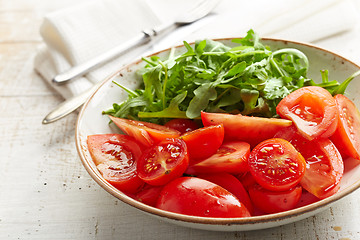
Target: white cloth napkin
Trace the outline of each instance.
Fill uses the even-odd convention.
[[[154,51],[180,43],[184,40],[189,41],[206,38],[237,37],[244,36],[251,27],[262,37],[275,37],[300,41],[313,42],[351,29],[359,20],[353,2],[349,0],[279,0],[275,1],[261,0],[246,1],[228,0],[223,0],[214,11],[216,13],[196,23],[178,30],[152,45],[152,48],[142,47],[131,53],[117,59],[87,74],[83,77],[61,86],[50,85],[66,99],[76,95],[113,73],[123,65],[134,59]],[[44,19],[40,31],[45,43],[35,58],[34,66],[36,71],[48,82],[57,74],[62,72],[73,66],[88,60],[136,35],[143,29],[155,26],[161,22],[168,21],[179,13],[194,5],[194,0],[171,1],[153,0],[93,0],[48,14]]]

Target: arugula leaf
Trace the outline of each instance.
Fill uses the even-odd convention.
[[[263,45],[260,38],[253,30],[249,30],[244,38],[232,40],[235,46],[227,46],[220,42],[206,39],[196,41],[193,47],[184,41],[185,53],[179,55],[175,55],[175,49],[171,49],[167,59],[161,59],[156,56],[142,59],[147,65],[137,72],[142,75],[143,83],[143,89],[131,90],[116,83],[128,93],[128,99],[122,103],[114,103],[112,108],[102,113],[115,116],[161,123],[168,118],[198,118],[201,111],[218,112],[236,112],[241,114],[268,117],[277,117],[276,106],[281,100],[293,91],[301,87],[314,85],[323,87],[333,94],[343,93],[351,80],[360,75],[360,71],[353,74],[341,84],[335,80],[329,81],[327,70],[321,71],[322,83],[317,83],[307,77],[309,62],[305,54],[296,49],[286,48],[273,51],[268,47]]]

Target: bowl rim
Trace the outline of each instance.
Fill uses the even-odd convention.
[[[106,181],[103,178],[94,165],[91,158],[89,159],[83,151],[83,147],[81,143],[80,132],[80,123],[83,117],[83,114],[96,93],[109,81],[117,76],[123,71],[132,66],[139,64],[142,60],[141,58],[119,68],[120,69],[114,73],[105,78],[83,105],[78,115],[75,128],[75,136],[76,148],[81,161],[86,170],[89,174],[104,190],[125,203],[147,213],[172,220],[198,224],[215,225],[243,225],[264,223],[271,222],[278,222],[287,219],[296,217],[325,207],[348,195],[356,190],[360,187],[360,179],[340,192],[311,204],[287,211],[283,212],[258,216],[239,218],[223,218],[201,217],[181,214],[163,210],[147,205],[136,200],[118,190]],[[290,43],[316,49],[335,56],[351,64],[356,68],[360,69],[360,66],[356,64],[352,61],[336,53],[312,44],[296,41],[272,38],[261,38],[261,40],[277,42],[282,42],[286,44]],[[148,55],[147,57],[157,55],[163,52],[169,51],[172,48],[180,48],[184,46],[183,44],[167,48]],[[238,39],[239,37],[230,37],[226,38],[217,38],[211,40],[218,41],[229,41],[233,39]],[[192,41],[190,45],[195,44]]]

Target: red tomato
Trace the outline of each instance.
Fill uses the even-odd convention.
[[[199,128],[198,124],[194,121],[189,119],[173,119],[169,121],[163,126],[165,126],[174,129],[178,131],[182,134],[195,130]]]
[[[315,141],[308,141],[297,133],[296,129],[292,127],[288,129],[278,133],[276,137],[281,137],[291,142],[295,148],[299,151],[306,161],[307,167],[304,175],[300,182],[302,187],[317,197],[322,199],[332,195],[338,191],[340,181],[343,175],[344,167],[341,155],[340,154],[333,143],[328,139],[319,139]]]
[[[189,166],[189,167],[185,172],[189,174],[210,173],[226,172],[232,174],[239,174],[248,171],[247,160],[250,153],[250,145],[245,142],[227,142],[220,146],[216,153],[208,158],[203,160],[198,163]]]
[[[164,126],[152,123],[145,122],[132,120],[113,117],[109,116],[112,121],[126,134],[133,137],[139,142],[145,146],[148,147],[163,140],[167,138],[175,138],[180,136],[180,132],[174,129],[169,128]]]
[[[331,136],[335,132],[338,122],[333,120],[338,118],[338,112],[335,100],[332,96],[326,89],[316,86],[310,86],[301,88],[291,93],[283,99],[281,100],[276,109],[278,114],[283,118],[292,120],[303,137],[311,141],[312,140],[319,137],[326,138]]]
[[[227,190],[239,199],[241,203],[243,203],[248,210],[251,215],[253,212],[253,208],[252,203],[247,192],[242,184],[237,178],[230,174],[226,173],[216,173],[214,174],[201,174],[196,177],[207,180],[220,186]]]
[[[240,181],[244,187],[248,192],[249,188],[249,187],[255,184],[256,184],[256,182],[254,178],[251,174],[250,172],[246,172],[246,173],[239,175],[237,177]]]
[[[336,130],[331,139],[337,147],[341,153],[345,156],[349,156],[356,159],[360,160],[360,114],[354,103],[346,97],[340,94],[339,94],[334,97],[336,102],[339,113],[339,117],[338,126]]]
[[[223,141],[224,137],[224,129],[222,125],[214,125],[216,126],[211,126],[197,129],[193,131],[185,133],[180,137],[186,144],[188,149],[190,164],[194,164],[198,162],[202,159],[209,157],[215,153],[221,145]]]
[[[220,113],[210,113],[202,112],[201,115],[202,121],[204,126],[208,126],[212,125],[223,124],[225,133],[225,139],[230,140],[235,140],[248,142],[252,147],[266,139],[272,138],[276,132],[293,124],[291,121],[283,119],[267,118],[245,116]]]
[[[305,173],[306,163],[301,154],[295,149],[291,143],[283,139],[277,138],[273,138],[264,141],[255,147],[250,154],[248,161],[250,171],[256,182],[266,189],[274,191],[286,191],[298,184]]]
[[[249,194],[252,201],[255,206],[266,213],[274,213],[286,211],[290,210],[295,208],[299,201],[302,194],[302,190],[301,186],[296,186],[290,190],[282,191],[271,191],[264,188],[257,184],[254,184],[249,189]]]
[[[228,218],[233,217],[250,217],[251,215],[243,204],[232,194],[223,188],[215,184],[203,179],[192,177],[182,177],[174,180],[164,186],[157,203],[156,207],[163,210],[188,215],[206,217]]]
[[[307,191],[303,189],[302,194],[298,203],[297,204],[295,208],[297,208],[309,205],[316,202],[320,200],[320,199],[315,196]]]
[[[158,198],[163,186],[157,186],[145,185],[145,187],[140,191],[136,194],[134,198],[139,201],[148,205],[151,206],[155,207]]]
[[[185,142],[180,139],[166,139],[158,144],[151,147],[144,152],[141,156],[137,163],[138,175],[142,180],[151,185],[163,185],[176,178],[181,176],[185,171],[188,166],[189,160],[188,156],[187,149]]]
[[[104,134],[100,135],[92,135],[87,137],[87,142],[90,153],[95,164],[105,180],[121,191],[132,193],[136,192],[144,183],[137,175],[137,170],[136,163],[140,157],[142,152],[134,138],[120,134]]]

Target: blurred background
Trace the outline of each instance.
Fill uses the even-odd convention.
[[[72,97],[108,75],[129,61],[162,49],[180,44],[185,40],[190,42],[197,39],[210,38],[243,37],[251,27],[262,37],[272,37],[311,43],[339,54],[360,65],[360,0],[279,0],[275,1],[257,0],[248,1],[222,0],[209,16],[195,23],[177,30],[124,58],[120,58],[85,76],[83,80],[59,87],[51,84],[51,78],[62,70],[99,54],[128,39],[145,27],[150,27],[163,22],[169,22],[179,13],[188,11],[195,4],[195,0],[170,1],[160,0],[138,0],[134,1],[116,0],[0,0],[0,232],[0,239],[266,239],[360,239],[358,227],[360,223],[354,214],[359,212],[360,200],[359,191],[347,197],[324,212],[300,222],[262,231],[230,233],[207,232],[179,227],[158,221],[125,205],[101,189],[87,174],[77,156],[74,141],[76,113],[50,125],[42,125],[41,122],[45,115],[65,99]]]

